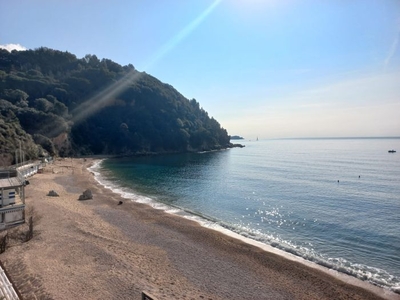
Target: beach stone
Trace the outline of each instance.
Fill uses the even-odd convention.
[[[59,197],[58,193],[56,191],[52,190],[51,189],[47,195],[48,196],[55,197]]]
[[[92,193],[90,189],[88,189],[84,191],[83,194],[79,196],[79,200],[86,200],[93,199],[93,197]]]

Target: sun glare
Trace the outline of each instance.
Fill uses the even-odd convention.
[[[74,118],[74,122],[79,122],[96,112],[107,104],[107,102],[115,98],[115,96],[125,90],[127,86],[140,77],[140,73],[133,71],[127,74],[126,76],[100,92],[99,93],[83,103],[77,108],[75,109]],[[206,8],[202,13],[179,32],[160,48],[150,61],[145,65],[144,70],[147,70],[156,64],[159,60],[163,59],[166,54],[174,49],[178,44],[195,30],[213,11],[220,3],[223,0],[214,0],[211,5]]]
[[[155,64],[161,59],[169,52],[174,49],[177,45],[194,31],[213,11],[220,3],[223,0],[214,0],[212,4],[205,9],[198,17],[193,20],[185,27],[168,41],[167,43],[162,46],[147,64],[144,68],[146,70],[153,66]]]

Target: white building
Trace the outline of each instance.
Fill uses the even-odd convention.
[[[21,174],[21,173],[14,169],[10,169],[8,170],[0,170],[0,230],[8,228],[25,222],[25,178]]]

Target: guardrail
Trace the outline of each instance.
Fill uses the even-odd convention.
[[[22,299],[22,297],[15,285],[11,279],[3,265],[0,260],[0,280],[1,284],[0,293],[0,298],[3,299],[11,300],[18,299]]]

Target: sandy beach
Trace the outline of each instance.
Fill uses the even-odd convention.
[[[91,159],[59,159],[45,168],[44,172],[29,178],[30,183],[26,188],[26,203],[40,219],[35,225],[33,239],[26,243],[13,243],[0,258],[24,299],[141,299],[141,292],[146,291],[158,299],[390,299],[400,299],[400,296],[346,276],[332,276],[337,273],[324,271],[264,250],[214,230],[205,228],[193,221],[157,210],[149,206],[125,199],[98,184],[87,168],[95,161]],[[79,196],[85,189],[90,189],[94,195],[92,200],[78,201]],[[46,196],[50,190],[57,191],[59,198]]]

